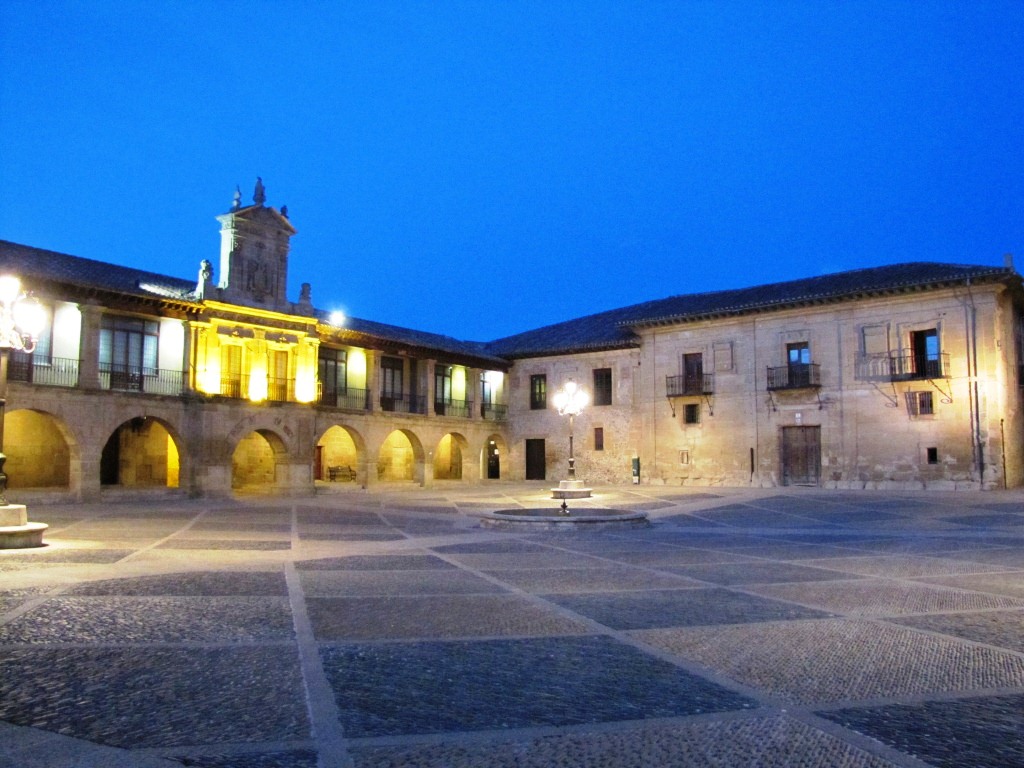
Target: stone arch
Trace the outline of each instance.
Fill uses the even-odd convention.
[[[364,438],[357,430],[345,425],[335,424],[326,429],[316,444],[313,473],[314,480],[339,480],[343,481],[354,480],[361,485],[365,485],[366,463],[367,450]]]
[[[413,481],[423,485],[425,453],[421,442],[413,432],[397,428],[386,437],[379,450],[376,471],[378,480],[385,482],[398,482]]]
[[[463,473],[465,457],[468,452],[468,442],[465,437],[458,433],[453,432],[444,435],[439,441],[434,451],[433,460],[433,478],[440,480],[463,480]]]
[[[52,488],[71,489],[73,482],[72,463],[77,464],[80,452],[78,444],[67,425],[58,417],[45,411],[30,409],[19,409],[8,412],[4,417],[4,446],[7,458],[3,468],[8,476],[8,487],[12,489],[39,488]]]
[[[480,473],[481,479],[500,479],[507,474],[510,468],[510,456],[506,440],[499,434],[495,433],[487,436],[481,449],[480,462]]]
[[[162,419],[151,416],[135,416],[123,422],[113,431],[103,447],[100,458],[100,486],[179,488],[181,478],[182,442],[172,425]]]
[[[231,460],[232,467],[231,482],[232,489],[254,492],[273,492],[281,482],[279,467],[286,463],[288,455],[287,447],[281,437],[272,430],[260,428],[243,435],[236,443]]]

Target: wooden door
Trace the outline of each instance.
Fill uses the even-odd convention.
[[[820,427],[816,426],[807,427],[782,427],[782,485],[818,485],[820,478],[821,458]]]
[[[526,480],[546,480],[545,439],[528,439],[525,441],[526,447]]]

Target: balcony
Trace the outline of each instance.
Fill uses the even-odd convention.
[[[184,371],[117,364],[101,363],[99,372],[101,388],[109,390],[143,393],[161,395],[179,395],[183,393]]]
[[[267,400],[271,402],[288,402],[294,400],[294,380],[286,378],[267,377]]]
[[[949,353],[942,353],[926,356],[909,353],[892,353],[866,354],[860,353],[855,360],[855,377],[860,380],[904,381],[949,378],[950,374]]]
[[[324,390],[322,384],[319,384],[318,403],[322,405],[339,408],[365,411],[370,409],[370,390],[362,389],[348,388],[333,390]]]
[[[772,391],[812,388],[820,388],[820,365],[811,363],[796,363],[784,366],[772,367],[767,368],[767,390]]]
[[[713,394],[713,374],[688,374],[688,375],[666,376],[666,397],[689,396],[699,396]]]
[[[387,412],[415,414],[426,415],[426,398],[423,396],[414,395],[406,393],[381,393],[380,400],[381,410]]]
[[[65,358],[17,355],[12,354],[9,360],[8,380],[50,386],[77,387],[79,378],[79,360]]]
[[[436,400],[434,404],[434,413],[439,416],[445,416],[457,418],[469,418],[472,408],[472,401],[446,399],[444,400]]]
[[[507,405],[501,404],[481,403],[481,417],[486,420],[495,421],[506,421],[508,413]]]
[[[248,376],[238,375],[229,375],[221,377],[220,388],[220,395],[233,398],[242,398],[246,396],[248,391]]]

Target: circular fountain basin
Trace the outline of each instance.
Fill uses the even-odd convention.
[[[513,509],[499,510],[481,515],[481,526],[491,528],[518,529],[567,530],[577,531],[602,529],[612,527],[641,527],[649,525],[647,512],[599,508],[569,509],[567,515],[559,508],[539,508],[537,509]]]

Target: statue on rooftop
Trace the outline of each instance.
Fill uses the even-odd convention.
[[[262,206],[265,202],[266,198],[265,189],[261,177],[257,177],[255,189],[253,197],[254,203]]]

